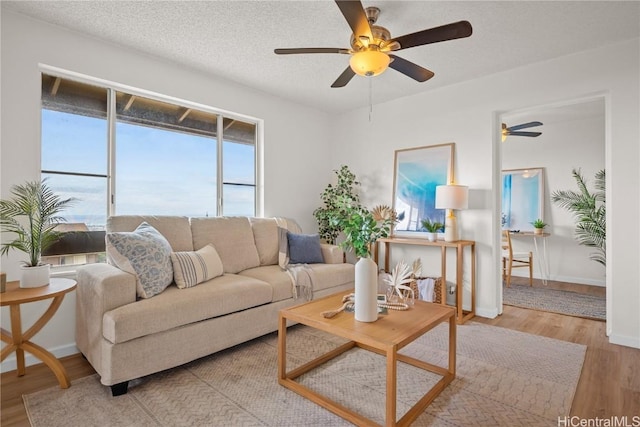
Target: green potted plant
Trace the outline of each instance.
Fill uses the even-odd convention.
[[[355,320],[365,322],[372,322],[377,320],[377,265],[371,258],[371,249],[379,238],[388,237],[397,219],[395,211],[387,206],[378,206],[371,211],[361,205],[342,201],[341,207],[344,211],[344,216],[340,221],[340,226],[345,236],[345,240],[340,245],[345,249],[354,252],[359,259],[355,266]]]
[[[390,207],[383,205],[379,205],[370,211],[365,207],[359,205],[347,206],[344,206],[344,216],[340,221],[340,226],[345,236],[345,241],[340,244],[343,249],[354,252],[357,257],[362,258],[370,258],[372,245],[380,238],[388,237],[394,224],[396,223],[396,214]]]
[[[557,205],[566,209],[573,214],[576,222],[575,236],[580,245],[596,248],[596,252],[591,254],[589,258],[606,267],[606,209],[605,170],[598,171],[595,175],[595,191],[589,191],[587,184],[579,169],[573,169],[572,174],[578,186],[578,191],[560,190],[552,192],[551,200]]]
[[[346,214],[345,207],[360,207],[359,198],[357,192],[357,188],[360,184],[356,179],[356,175],[352,173],[346,165],[342,165],[340,169],[334,171],[337,177],[337,182],[335,185],[329,184],[321,194],[321,198],[323,202],[324,206],[318,208],[312,212],[318,223],[319,233],[320,237],[330,244],[335,244],[338,236],[341,231],[341,221],[345,218]]]
[[[437,238],[437,233],[443,229],[444,224],[440,223],[436,221],[433,221],[429,218],[421,220],[423,228],[427,231],[427,236],[428,240],[434,242]]]
[[[544,228],[549,224],[543,223],[545,222],[541,219],[537,219],[530,223],[533,225],[535,234],[542,234],[544,230]]]
[[[74,199],[63,199],[54,193],[44,180],[28,182],[22,185],[13,186],[11,192],[12,198],[8,200],[0,200],[0,229],[4,232],[11,233],[15,236],[13,240],[3,243],[0,250],[0,255],[6,255],[11,248],[25,253],[28,257],[27,261],[22,261],[22,276],[20,282],[21,287],[34,287],[49,284],[49,265],[41,263],[41,253],[59,240],[61,233],[55,229],[58,224],[66,220],[59,215]]]

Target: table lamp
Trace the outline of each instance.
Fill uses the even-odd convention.
[[[445,221],[445,230],[444,239],[448,242],[459,241],[456,216],[455,218],[454,210],[468,209],[468,186],[449,184],[445,185],[436,186],[435,205],[435,209],[448,209],[449,211]]]

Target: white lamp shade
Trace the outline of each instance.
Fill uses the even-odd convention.
[[[452,209],[459,210],[468,208],[468,186],[448,184],[450,185],[441,185],[436,187],[435,204],[435,209]]]

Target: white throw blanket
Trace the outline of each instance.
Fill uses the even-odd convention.
[[[292,297],[297,300],[299,296],[303,296],[308,301],[313,300],[313,288],[314,278],[312,269],[306,264],[290,264],[289,250],[288,246],[287,231],[300,234],[301,230],[297,223],[290,221],[285,218],[275,218],[278,225],[279,253],[279,264],[281,268],[287,272],[291,280],[292,286]]]
[[[294,299],[298,299],[300,297],[304,297],[307,301],[311,301],[313,299],[314,277],[313,271],[308,264],[288,264],[286,267],[286,271],[290,277],[292,282],[292,295]]]
[[[418,289],[419,293],[419,299],[429,302],[433,302],[435,281],[433,278],[428,278],[422,279],[417,280]]]

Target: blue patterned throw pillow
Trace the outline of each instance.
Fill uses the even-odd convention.
[[[112,232],[106,234],[106,249],[112,263],[119,268],[136,276],[137,290],[137,295],[142,298],[149,298],[160,293],[173,282],[173,271],[171,259],[172,248],[164,236],[148,223],[144,222],[132,232]]]

